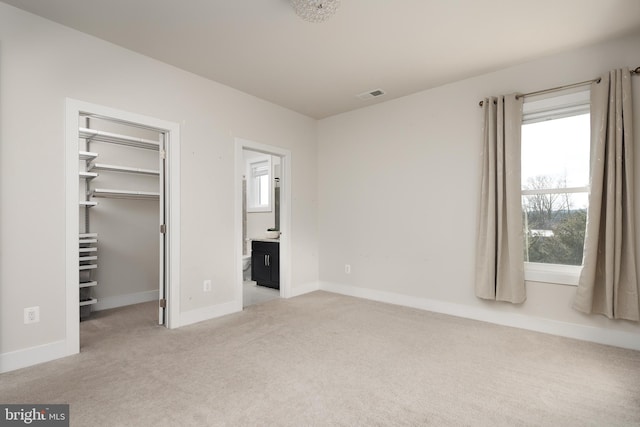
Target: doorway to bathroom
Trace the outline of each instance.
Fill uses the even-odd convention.
[[[290,242],[289,238],[290,222],[290,151],[241,139],[236,139],[236,177],[235,181],[236,199],[236,239],[237,277],[236,298],[242,308],[283,297],[288,297],[290,290]]]

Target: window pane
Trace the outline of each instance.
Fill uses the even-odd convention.
[[[269,175],[261,175],[259,178],[259,206],[267,206],[269,203]]]
[[[543,196],[548,199],[549,195],[537,195],[535,196],[523,196],[523,205],[525,236],[525,261],[530,262],[572,265],[582,265],[582,260],[585,230],[586,226],[586,209],[551,209],[546,211],[539,208],[545,204],[537,200]],[[564,195],[550,195],[564,198]]]
[[[582,114],[582,115],[522,125],[522,189],[548,188],[585,187],[589,184],[590,134],[590,114]]]
[[[269,157],[265,156],[260,156],[247,159],[246,164],[248,178],[247,181],[247,208],[248,212],[266,212],[271,210],[271,161]]]
[[[541,263],[572,265],[581,265],[582,261],[588,197],[590,150],[590,124],[589,113],[576,116],[566,117],[522,125],[522,189],[527,191],[522,198],[525,247],[525,261]],[[571,189],[563,192],[563,188]]]

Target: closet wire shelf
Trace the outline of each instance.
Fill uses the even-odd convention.
[[[92,160],[98,157],[98,153],[85,151],[79,151],[79,159],[82,160]]]
[[[95,178],[99,175],[97,173],[91,172],[81,171],[80,170],[79,175],[80,178],[90,180]]]
[[[99,189],[95,188],[91,193],[91,197],[102,198],[134,199],[153,200],[159,200],[159,192],[131,191],[125,190],[103,189]]]
[[[88,171],[96,170],[116,172],[131,173],[146,175],[159,176],[159,171],[155,170],[136,168],[124,166],[112,165],[97,163],[91,163],[88,167]]]
[[[85,128],[79,128],[79,137],[92,141],[111,143],[133,147],[159,151],[159,142],[143,138],[135,137],[108,132]]]

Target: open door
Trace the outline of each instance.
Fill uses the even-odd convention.
[[[161,133],[159,139],[159,224],[159,293],[158,316],[158,325],[167,325],[167,270],[166,266],[167,254],[167,245],[166,238],[167,234],[166,225],[166,208],[165,204],[166,184],[166,152],[165,148],[166,140],[166,133]]]

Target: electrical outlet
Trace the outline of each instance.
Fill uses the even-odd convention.
[[[351,265],[349,264],[345,264],[345,272],[346,274],[350,274],[351,272]]]
[[[40,321],[39,306],[34,306],[36,307],[32,307],[26,308],[24,310],[24,324],[28,324],[37,323]]]
[[[204,280],[203,285],[203,291],[206,292],[211,292],[212,288],[212,281],[210,280]]]

